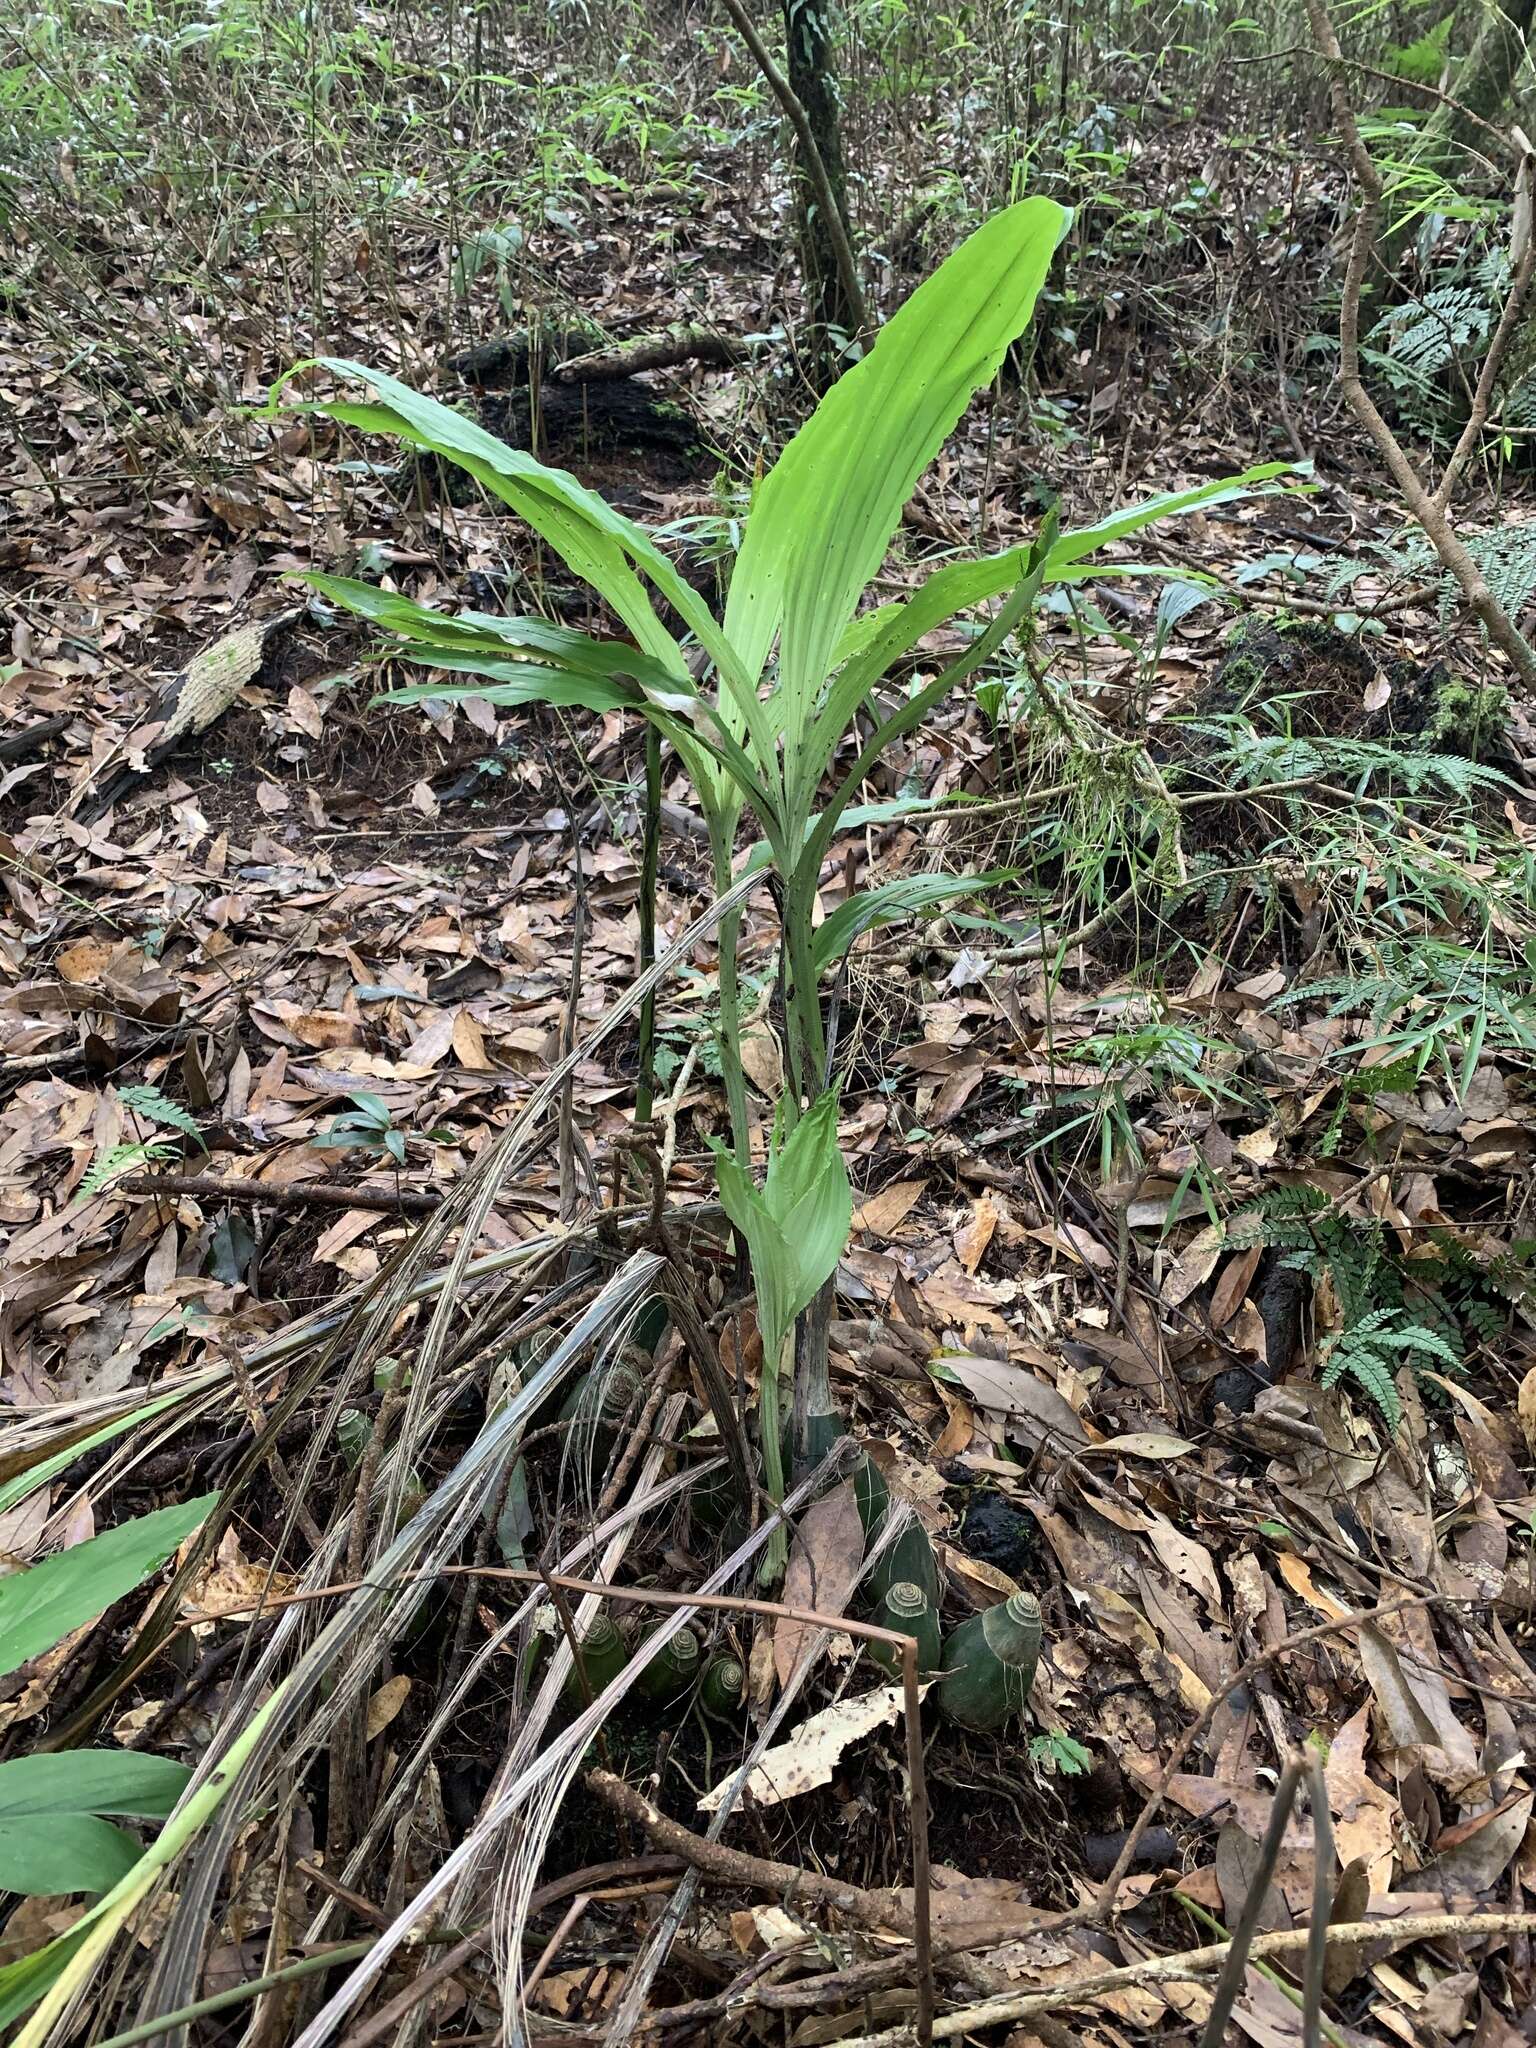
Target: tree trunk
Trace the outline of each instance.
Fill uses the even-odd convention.
[[[831,11],[836,0],[783,0],[789,86],[803,107],[838,215],[846,247],[849,242],[846,197],[846,173],[842,144]],[[815,178],[798,144],[795,153],[795,193],[802,272],[811,327],[808,351],[818,384],[834,379],[841,345],[858,330],[861,309],[850,305],[838,256],[837,234],[817,196]]]

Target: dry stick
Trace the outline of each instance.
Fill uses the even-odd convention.
[[[895,1891],[876,1891],[708,1840],[665,1815],[638,1789],[611,1773],[595,1769],[587,1774],[587,1787],[619,1815],[643,1828],[651,1839],[719,1884],[747,1890],[765,1891],[785,1901],[807,1903],[826,1908],[867,1931],[910,1932],[911,1919]],[[1015,1926],[1023,1918],[1016,1908],[1012,1917]]]
[[[1256,1864],[1248,1879],[1242,1910],[1228,1945],[1208,2015],[1200,2037],[1199,2048],[1221,2048],[1228,2020],[1242,1986],[1244,1973],[1302,1775],[1302,1758],[1293,1754],[1287,1761],[1278,1784]]]
[[[811,129],[805,108],[768,51],[740,0],[722,0],[726,10],[791,123],[832,242],[842,288],[858,332],[865,332],[869,325],[867,309],[843,215],[834,198],[824,162]]]
[[[1360,373],[1359,334],[1361,296],[1384,196],[1382,178],[1362,138],[1346,88],[1344,57],[1322,0],[1304,0],[1314,41],[1327,69],[1334,120],[1347,149],[1360,195],[1343,286],[1339,326],[1341,388],[1440,560],[1459,585],[1466,602],[1526,685],[1536,688],[1536,654],[1491,591],[1477,563],[1453,529],[1438,494],[1432,495],[1364,386]],[[1513,322],[1502,319],[1478,385],[1491,391],[1494,376],[1513,330]],[[1530,279],[1523,251],[1510,296],[1523,295]]]
[[[1306,1952],[1303,1980],[1303,2048],[1320,2048],[1323,2025],[1322,2005],[1326,1986],[1327,1934],[1332,1905],[1335,1851],[1327,1786],[1321,1756],[1311,1744],[1306,1750],[1306,1772],[1313,1823],[1314,1845],[1313,1897],[1309,1922],[1310,1938]]]
[[[464,1938],[441,1959],[416,1975],[409,1984],[377,2013],[345,2037],[339,2048],[369,2048],[369,2044],[393,2035],[400,2022],[437,1987],[455,1974],[471,1956],[484,1945],[484,1935],[474,1934]]]
[[[745,340],[701,326],[681,324],[660,333],[644,335],[564,361],[553,372],[554,381],[566,384],[627,379],[645,371],[676,366],[696,360],[712,366],[727,367],[741,361],[748,352]]]
[[[443,1196],[434,1190],[398,1190],[377,1186],[346,1187],[328,1183],[269,1184],[253,1178],[224,1178],[211,1174],[129,1175],[111,1184],[109,1192],[260,1203],[285,1208],[316,1206],[407,1214],[427,1213],[437,1208]]]
[[[1151,1958],[1042,1991],[1006,1995],[948,2013],[935,2021],[934,2039],[949,2039],[986,2027],[1033,2020],[1132,1986],[1193,1980],[1224,1964],[1232,1945],[1227,1941],[1179,1954]],[[1336,1924],[1326,1929],[1325,1947],[1380,1942],[1388,1944],[1466,1936],[1476,1938],[1536,1932],[1536,1913],[1496,1912],[1492,1913],[1430,1913]],[[1311,1929],[1286,1929],[1256,1937],[1248,1950],[1249,1960],[1258,1961],[1305,1951],[1313,1939]],[[844,2038],[840,2048],[910,2048],[913,2031],[903,2026],[875,2034]]]
[[[545,1946],[533,1970],[522,1987],[521,2002],[525,2010],[570,1931],[584,1916],[591,1901],[591,1894],[583,1891],[574,1897]],[[363,2048],[359,2041],[353,2048]],[[349,2044],[344,2042],[341,2048],[349,2048]]]

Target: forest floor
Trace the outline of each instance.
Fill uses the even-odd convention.
[[[950,915],[863,941],[838,992],[841,1134],[857,1205],[831,1335],[843,1415],[932,1537],[954,1620],[1023,1586],[1042,1601],[1047,1641],[1028,1721],[994,1737],[926,1726],[943,2003],[1041,1989],[1216,1939],[1240,1917],[1285,1757],[1316,1742],[1331,1810],[1336,1918],[1526,1908],[1535,1885],[1536,1348],[1529,1302],[1533,766],[1528,707],[1483,694],[1497,667],[1429,569],[1371,553],[1399,524],[1327,378],[1292,375],[1282,349],[1195,342],[1177,270],[1100,301],[1091,327],[1053,310],[1027,376],[1006,375],[919,486],[881,588],[899,592],[933,559],[1028,538],[1053,492],[1077,520],[1273,458],[1318,458],[1315,477],[1150,531],[1126,555],[1167,573],[1086,585],[1089,613],[1048,617],[1033,660],[1074,710],[1058,731],[1012,674],[903,742],[868,793],[970,801],[851,833],[832,850],[823,910],[858,882],[941,869],[1012,877]],[[12,1498],[0,1526],[13,1565],[239,1475],[217,1548],[176,1584],[180,1629],[147,1665],[125,1654],[145,1614],[130,1601],[0,1684],[6,1754],[76,1729],[198,1761],[278,1632],[252,1600],[343,1581],[363,1431],[400,1422],[388,1377],[290,1379],[273,1345],[302,1320],[365,1304],[449,1195],[637,974],[642,735],[615,714],[370,704],[386,675],[364,639],[291,578],[312,567],[387,577],[422,601],[593,620],[593,604],[508,518],[311,421],[237,419],[293,357],[252,276],[220,307],[154,270],[149,220],[104,253],[122,333],[110,381],[33,308],[0,321],[0,388],[16,429],[0,468],[11,664],[0,673],[0,1218],[8,1237],[0,1361],[22,1448],[6,1479],[109,1417],[144,1418]],[[762,1888],[775,1860],[873,1895],[911,1882],[901,1723],[844,1724],[884,1677],[834,1632],[796,1688],[843,1707],[805,1790],[751,1798],[668,1945],[659,1932],[677,1848],[582,1777],[542,1825],[511,1939],[525,1944],[534,2038],[603,2040],[643,1955],[651,2007],[684,2006],[666,2041],[866,2038],[911,2020],[916,1994],[905,1925]],[[482,1573],[398,1618],[368,1665],[345,1802],[335,1730],[234,1844],[187,1996],[257,1978],[301,1943],[385,1926],[478,1827],[520,1734],[502,1629],[521,1595]],[[623,337],[685,318],[755,341],[745,362],[539,392],[538,450],[653,527],[711,593],[728,514],[805,405],[784,323],[794,298],[777,236],[723,176],[713,205],[635,215],[631,194],[598,190],[560,258],[550,357],[574,316]],[[636,1043],[627,1024],[575,1066],[568,1125],[498,1186],[471,1252],[541,1259],[566,1233],[583,1249],[561,1281],[578,1310],[597,1211],[631,1215]],[[1527,1933],[1338,1952],[1329,2038],[1517,2046],[1536,1995]],[[326,347],[524,427],[527,377],[459,377],[441,315],[448,245],[422,220],[379,267],[367,243],[328,246]],[[688,1828],[755,1741],[785,1676],[785,1625],[714,1615],[714,1648],[740,1654],[753,1713],[727,1721],[621,1704],[595,1758]],[[725,1109],[710,1050],[709,940],[661,991],[658,1074],[668,1207],[708,1201]],[[450,1478],[488,1407],[497,1348],[527,1298],[467,1291],[449,1398],[408,1407],[414,1500]],[[432,1984],[405,1952],[351,2020],[413,1990],[433,2041],[498,2038],[491,1930]],[[664,1337],[621,1434],[659,1475],[699,1454],[702,1384]],[[529,1448],[522,1524],[495,1557],[555,1569],[594,1522],[556,1442]],[[1072,2023],[1091,2042],[1197,2035],[1211,1991],[1147,1974],[1104,1990]],[[688,1592],[725,1554],[700,1499],[632,1522],[622,1578]],[[848,1481],[803,1528],[790,1585],[853,1613],[862,1539]],[[664,945],[709,903],[707,849],[686,781],[669,768],[659,907]],[[162,751],[154,733],[199,654],[255,623],[237,694],[209,730]],[[748,1071],[765,1107],[782,1085],[767,916],[747,918]],[[1250,193],[1211,200],[1234,328],[1290,289],[1231,226]],[[1258,1914],[1265,1931],[1304,1924],[1325,1840],[1298,1811]],[[1295,1953],[1245,1975],[1237,2017],[1251,2040],[1299,2041]],[[1183,797],[1172,868],[1146,788],[1098,774],[1100,743],[1131,732]],[[750,1384],[729,1259],[706,1242],[692,1280],[729,1371]],[[1151,1793],[1162,1803],[1101,1927],[1052,1921],[1093,1901]],[[78,1899],[21,1903],[0,1934],[5,1962],[71,1926]],[[341,1969],[269,2006],[270,2040],[295,2038]],[[1317,199],[1292,227],[1309,289],[1328,261]],[[139,2012],[117,1982],[94,1991],[94,2039]],[[388,1345],[407,1358],[428,1318],[398,1303]],[[255,1425],[292,1395],[261,1461],[244,1471]],[[1497,517],[1529,517],[1531,487],[1516,479]],[[1010,2038],[1066,2038],[1047,2012]],[[196,1384],[166,1424],[146,1404]],[[403,1785],[414,1810],[368,1832]]]

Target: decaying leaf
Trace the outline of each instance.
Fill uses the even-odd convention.
[[[864,1551],[864,1534],[852,1480],[845,1481],[812,1505],[798,1525],[785,1576],[784,1605],[834,1616],[841,1616],[857,1578]],[[813,1625],[782,1615],[773,1627],[774,1665],[780,1685],[785,1685],[818,1632]]]
[[[830,1782],[834,1770],[847,1748],[879,1728],[895,1722],[902,1713],[903,1689],[893,1684],[832,1705],[806,1720],[792,1739],[767,1751],[750,1772],[745,1789],[762,1805],[774,1805]],[[729,1780],[699,1798],[699,1811],[716,1812],[725,1798]],[[928,1685],[919,1688],[926,1697]]]

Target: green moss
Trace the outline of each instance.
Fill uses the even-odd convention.
[[[1457,676],[1446,676],[1435,693],[1432,717],[1426,733],[1433,748],[1482,762],[1501,752],[1509,707],[1506,689],[1496,684],[1472,684]]]

